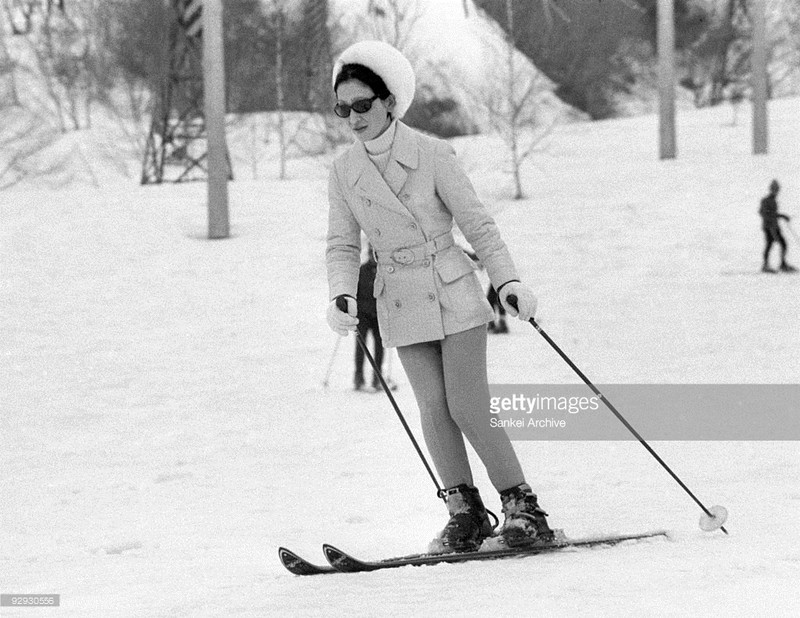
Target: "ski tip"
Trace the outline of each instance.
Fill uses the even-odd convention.
[[[281,562],[285,568],[296,574],[303,574],[310,569],[305,568],[312,565],[295,553],[288,549],[283,547],[278,547],[278,555]]]
[[[332,567],[342,572],[360,572],[374,570],[370,565],[353,557],[339,549],[329,544],[323,544],[323,551],[327,560]]]
[[[279,546],[278,551],[279,558],[284,567],[292,573],[301,576],[322,574],[331,573],[336,573],[336,570],[328,566],[319,566],[309,562],[290,550]]]
[[[341,550],[331,545],[327,544],[323,544],[323,552],[327,560],[332,563],[336,561],[340,561],[343,559],[356,560]]]

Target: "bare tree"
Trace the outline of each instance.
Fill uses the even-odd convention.
[[[420,0],[369,0],[368,7],[368,14],[373,18],[362,22],[366,36],[387,42],[405,54],[413,64],[417,59],[415,35],[416,28],[425,14],[425,10]]]
[[[37,3],[33,2],[19,2],[12,0],[4,0],[3,5],[4,13],[8,20],[12,35],[24,35],[32,32],[34,12],[37,7]]]
[[[800,91],[800,2],[794,0],[781,3],[768,25],[768,32],[771,39],[769,76],[771,89],[780,94],[795,94]]]
[[[753,52],[753,28],[752,3],[748,0],[697,0],[698,4],[709,17],[702,35],[684,53],[686,75],[680,83],[692,91],[698,107],[717,104],[727,101],[731,102],[743,92],[750,93]],[[766,52],[768,71],[767,93],[770,98],[776,91],[785,94],[797,92],[800,81],[800,5],[796,0],[773,0],[768,2]]]
[[[7,130],[3,134],[2,185],[14,184],[28,178],[51,174],[53,182],[66,182],[77,173],[97,184],[98,180],[90,162],[83,152],[83,138],[67,140],[67,148],[51,149],[66,132],[91,128],[94,116],[100,106],[118,121],[119,128],[131,139],[130,146],[141,145],[141,136],[131,134],[130,116],[140,120],[149,94],[145,84],[120,89],[120,78],[125,76],[104,45],[113,33],[114,11],[120,3],[89,0],[67,4],[59,0],[0,0],[0,64],[10,69],[11,82],[0,96],[0,106],[9,102],[17,107],[10,119],[9,127],[24,127],[23,131]],[[126,146],[116,141],[112,149],[92,140],[93,160],[101,158],[126,174],[128,170],[120,153]],[[116,116],[120,103],[123,108],[129,107],[132,113]],[[16,88],[17,77],[24,79],[25,88]],[[0,87],[4,79],[0,73]]]
[[[103,63],[93,64],[94,71],[101,74],[110,87],[99,90],[98,99],[106,108],[131,147],[141,154],[145,151],[151,123],[151,114],[158,104],[158,99],[166,85],[170,65],[169,48],[169,29],[175,17],[174,8],[161,0],[125,0],[99,3],[94,20],[94,33]]]
[[[557,113],[547,99],[547,79],[525,59],[521,57],[515,45],[513,21],[514,13],[512,0],[506,0],[506,24],[501,30],[498,26],[496,31],[502,38],[502,46],[492,57],[504,58],[503,65],[493,65],[484,81],[484,85],[472,99],[486,112],[487,122],[502,139],[506,145],[511,174],[514,181],[514,199],[524,199],[525,193],[522,185],[521,170],[523,163],[534,153],[543,148],[545,138],[551,133],[557,121]]]
[[[286,15],[286,8],[281,0],[273,0],[274,7],[273,16],[275,22],[276,42],[275,71],[275,84],[277,96],[278,130],[280,155],[280,173],[279,178],[283,181],[286,177],[286,161],[287,157],[286,136],[286,131],[284,113],[283,56]]]
[[[287,179],[287,165],[293,151],[308,154],[319,154],[319,147],[306,151],[303,136],[310,135],[312,143],[321,144],[323,152],[336,142],[330,136],[325,111],[328,97],[331,61],[329,47],[328,0],[305,0],[300,5],[286,0],[271,0],[266,6],[274,41],[273,71],[275,98],[275,115],[264,125],[266,135],[262,139],[268,142],[270,133],[277,134],[279,166],[279,179]],[[299,112],[288,122],[287,100],[288,90],[293,87],[300,88],[312,114],[298,121]],[[302,49],[303,58],[292,57],[296,47],[294,38],[307,42]],[[287,71],[303,67],[298,81],[287,80]],[[255,144],[256,128],[251,133]]]
[[[61,161],[53,161],[44,168],[38,155],[54,143],[59,135],[41,118],[21,110],[21,121],[16,123],[13,129],[5,133],[0,139],[0,190],[8,188],[17,184],[29,177],[34,177],[44,172],[52,172],[57,167],[61,166]]]
[[[59,1],[26,0],[12,3],[4,2],[4,12],[12,23],[12,32],[23,37],[27,45],[27,53],[32,56],[35,67],[35,77],[39,80],[41,89],[46,93],[50,112],[63,132],[90,127],[91,123],[91,104],[110,86],[105,78],[107,72],[101,69],[103,56],[98,49],[95,34],[98,24],[96,20],[99,0],[86,0],[73,4],[68,12],[63,2]]]
[[[21,105],[17,83],[17,62],[11,49],[8,39],[15,32],[9,9],[8,0],[3,1],[3,11],[0,15],[0,108],[6,105],[17,107]]]
[[[688,62],[688,75],[681,80],[681,84],[693,92],[696,106],[716,105],[724,101],[730,86],[735,83],[746,81],[749,59],[750,20],[746,0],[725,0],[721,2],[712,2],[709,6],[709,14],[712,22],[701,37],[691,47],[686,55]]]

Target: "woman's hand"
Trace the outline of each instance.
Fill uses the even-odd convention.
[[[332,330],[341,336],[347,336],[349,331],[355,331],[358,323],[357,314],[357,304],[356,299],[348,295],[341,295],[331,301],[327,310],[327,320],[329,325]],[[342,311],[337,305],[340,298],[347,302],[347,312]]]
[[[526,285],[516,281],[512,281],[502,286],[500,293],[500,300],[503,306],[510,315],[516,317],[518,316],[520,320],[527,321],[534,317],[537,308],[538,300],[531,288]],[[516,297],[517,309],[510,305],[507,299],[511,295]]]

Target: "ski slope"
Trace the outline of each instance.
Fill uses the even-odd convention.
[[[367,560],[423,550],[447,515],[384,395],[351,392],[353,338],[343,341],[333,362],[329,389],[321,388],[336,340],[324,321],[327,298],[323,253],[326,222],[326,167],[320,160],[293,160],[287,181],[240,179],[230,185],[232,239],[207,242],[204,184],[144,187],[112,177],[93,189],[78,185],[56,192],[34,189],[0,192],[0,375],[0,593],[59,593],[62,605],[55,610],[1,610],[4,616],[129,616],[758,615],[795,616],[800,610],[800,449],[797,442],[662,442],[652,445],[704,502],[728,507],[730,537],[698,530],[699,510],[637,442],[516,442],[518,454],[552,524],[573,536],[667,528],[673,537],[611,548],[574,551],[526,559],[310,578],[292,577],[276,559],[279,544],[322,563],[321,543],[328,542]],[[555,131],[546,150],[523,170],[528,200],[509,202],[510,180],[497,169],[497,144],[484,136],[454,140],[460,156],[504,234],[524,278],[539,291],[541,324],[595,383],[798,383],[800,276],[759,274],[762,239],[757,205],[773,176],[782,182],[781,210],[800,216],[800,98],[770,103],[770,155],[751,156],[748,118],[731,127],[729,108],[679,112],[678,159],[658,162],[656,116],[566,125]],[[510,335],[490,337],[490,380],[495,383],[578,383],[571,371],[527,324],[512,321]],[[421,436],[413,397],[395,355],[390,372],[400,386],[395,396],[417,436]],[[501,506],[477,460],[474,475],[490,510]],[[800,264],[800,246],[788,235],[790,261]]]

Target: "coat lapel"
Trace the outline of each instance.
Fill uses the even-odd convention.
[[[405,206],[397,197],[408,177],[407,169],[416,169],[418,165],[418,147],[412,131],[402,123],[398,122],[389,162],[383,177],[368,156],[365,148],[361,142],[355,143],[350,152],[348,163],[348,181],[357,193],[407,217],[411,214]]]
[[[412,130],[402,123],[398,121],[393,145],[389,163],[385,174],[386,182],[395,194],[399,194],[408,177],[408,169],[417,169],[419,160],[418,145]]]

